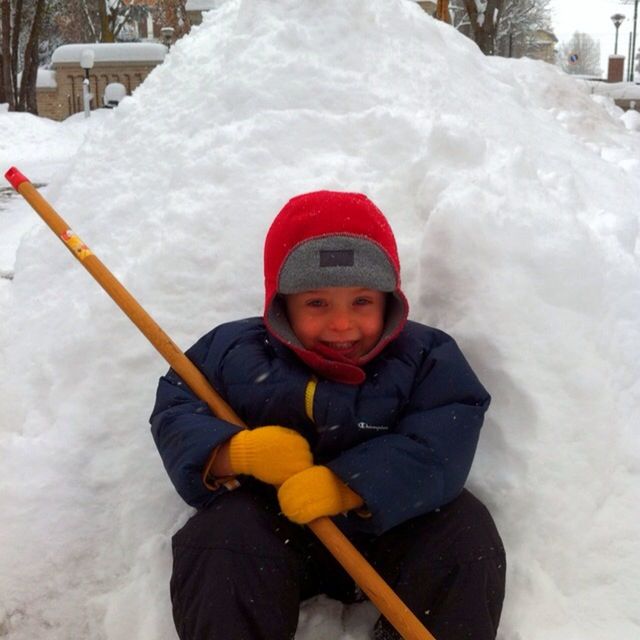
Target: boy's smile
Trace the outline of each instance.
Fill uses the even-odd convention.
[[[386,294],[380,291],[359,287],[329,287],[285,296],[288,319],[295,334],[305,348],[312,351],[327,349],[340,353],[343,357],[356,361],[374,348],[380,339],[383,330]]]

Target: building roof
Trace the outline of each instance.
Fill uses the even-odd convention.
[[[93,50],[95,62],[162,62],[168,50],[165,45],[157,43],[84,43],[59,46],[54,52],[51,61],[52,65],[68,63],[80,63],[82,52],[88,49]]]
[[[553,32],[546,30],[542,29],[538,29],[536,32],[536,41],[539,43],[547,42],[554,43],[558,42],[558,39]]]
[[[185,8],[188,11],[205,11],[217,8],[221,4],[221,0],[187,0]]]

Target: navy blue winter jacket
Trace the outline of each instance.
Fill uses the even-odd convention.
[[[297,356],[268,333],[259,317],[223,324],[200,339],[186,354],[250,428],[263,425],[281,425],[297,430],[309,440],[316,464],[325,464],[362,497],[372,517],[364,520],[352,513],[348,516],[359,530],[379,534],[404,521],[426,513],[454,499],[461,492],[472,463],[484,414],[491,400],[452,338],[443,332],[411,321],[383,352],[364,367],[367,381],[357,386],[319,379],[313,402],[313,422],[305,411],[305,389],[313,374]],[[212,416],[206,404],[198,399],[171,369],[159,382],[155,407],[151,417],[152,433],[166,469],[180,496],[195,508],[208,507],[225,488],[212,491],[204,485],[201,474],[212,450],[240,429]]]

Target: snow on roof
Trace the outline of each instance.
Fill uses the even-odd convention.
[[[36,86],[39,88],[50,88],[55,89],[57,86],[56,78],[56,74],[55,70],[39,68],[37,73],[37,77]]]
[[[600,95],[606,95],[613,99],[617,99],[640,100],[640,84],[636,84],[632,82],[619,82],[615,83],[599,82],[588,82],[591,92]]]
[[[56,75],[56,71],[42,68],[39,68],[37,74],[36,87],[39,88],[49,89],[53,89],[57,88]],[[17,79],[19,85],[22,77],[22,73],[19,73]]]
[[[186,5],[186,11],[205,11],[217,8],[221,4],[221,0],[187,0]]]
[[[157,43],[84,43],[78,44],[63,45],[55,50],[52,56],[52,64],[79,63],[83,51],[89,49],[93,51],[95,56],[95,62],[133,62],[162,62],[168,50],[165,45]]]
[[[540,29],[535,32],[535,39],[537,43],[558,42],[558,39],[554,33],[550,31]]]

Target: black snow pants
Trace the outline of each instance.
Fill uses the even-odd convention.
[[[197,512],[173,538],[174,561],[171,588],[174,619],[180,640],[288,640],[295,637],[300,601],[321,593],[346,602],[353,602],[357,591],[351,579],[308,529],[294,525],[281,515],[271,488],[243,487],[220,497],[209,508]],[[456,500],[436,511],[406,522],[379,536],[351,536],[353,542],[400,597],[438,640],[491,640],[495,638],[503,601],[505,580],[505,556],[503,546],[490,514],[480,501],[465,490]],[[392,640],[400,637],[382,616],[374,629],[375,640]]]

